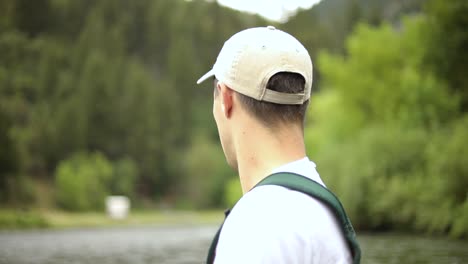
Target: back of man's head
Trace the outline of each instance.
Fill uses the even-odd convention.
[[[268,27],[246,29],[236,34],[226,41],[212,69],[198,80],[199,83],[215,75],[215,80],[220,82],[236,92],[236,96],[244,107],[257,119],[269,128],[274,128],[282,124],[290,124],[294,123],[303,124],[306,110],[310,97],[312,82],[312,62],[307,51],[299,41],[289,34],[270,26]]]
[[[305,115],[309,100],[306,101],[302,104],[296,104],[292,105],[288,104],[278,104],[264,101],[260,101],[248,96],[246,96],[240,93],[235,94],[246,110],[262,123],[269,128],[275,129],[280,125],[299,124],[303,127],[305,119]],[[300,74],[287,72],[281,72],[274,75],[268,80],[267,89],[274,91],[293,94],[296,93],[304,92],[305,80]]]

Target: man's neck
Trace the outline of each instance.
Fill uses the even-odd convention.
[[[266,177],[276,168],[287,163],[298,160],[306,156],[302,128],[298,127],[288,127],[280,128],[273,133],[269,130],[258,123],[254,123],[244,127],[249,129],[244,129],[237,134],[236,143],[237,165],[243,193],[247,192],[255,186],[259,182]]]

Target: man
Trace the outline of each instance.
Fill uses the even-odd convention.
[[[280,172],[298,174],[315,181],[322,189],[324,185],[317,172],[314,163],[307,158],[304,142],[304,121],[312,87],[312,61],[307,51],[299,41],[289,34],[270,26],[262,28],[252,28],[239,32],[226,41],[212,69],[198,80],[198,84],[209,78],[214,78],[214,96],[213,113],[226,159],[229,165],[239,173],[243,196],[232,209],[225,221],[212,247],[212,252],[208,260],[217,263],[352,263],[353,259],[359,259],[344,235],[347,227],[354,233],[350,225],[343,229],[332,211],[325,203],[302,192],[277,185],[269,185],[255,186],[270,175]]]

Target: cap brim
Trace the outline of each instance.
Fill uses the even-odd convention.
[[[198,80],[196,83],[199,84],[203,82],[209,78],[214,76],[215,74],[214,75],[214,70],[212,69],[205,74],[199,79]]]

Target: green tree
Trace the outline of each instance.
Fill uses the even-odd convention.
[[[13,195],[10,193],[6,193],[6,190],[10,189],[9,186],[14,177],[18,170],[17,166],[17,155],[16,155],[12,140],[10,139],[9,132],[10,122],[7,118],[0,107],[0,146],[3,146],[0,150],[0,201],[5,202],[9,200],[7,199]]]
[[[312,110],[308,120],[311,133],[306,135],[307,143],[317,161],[319,171],[331,189],[338,193],[357,227],[374,230],[417,230],[432,233],[447,233],[457,237],[465,237],[468,227],[458,219],[465,219],[467,181],[465,163],[459,159],[466,156],[464,152],[467,132],[465,113],[459,111],[460,95],[451,92],[451,81],[426,68],[427,58],[432,55],[430,45],[424,45],[431,41],[429,17],[424,16],[406,18],[398,29],[386,24],[376,27],[360,24],[347,41],[347,56],[322,53],[319,59],[319,65],[326,88],[316,98],[317,104],[312,103]]]
[[[199,208],[214,207],[220,208],[225,205],[225,198],[224,193],[225,184],[231,175],[231,169],[226,165],[224,156],[220,145],[212,142],[204,138],[195,138],[190,147],[184,156],[183,162],[186,173],[180,182],[181,189],[186,195],[187,203],[193,207]],[[236,180],[239,181],[238,177]]]
[[[92,154],[78,153],[68,159],[61,162],[57,168],[55,175],[57,191],[57,202],[63,209],[76,211],[95,210],[103,209],[105,198],[109,193],[108,187],[113,175],[113,168],[111,163],[102,154],[96,153]]]
[[[134,199],[135,195],[135,185],[138,174],[139,174],[137,165],[132,159],[128,158],[124,158],[114,162],[114,173],[112,179],[110,183],[110,193],[114,195],[124,195]]]
[[[421,54],[421,48],[420,43],[426,39],[419,34],[421,27],[426,25],[417,19],[404,21],[404,32],[399,33],[389,25],[383,25],[377,29],[361,24],[347,42],[348,54],[346,59],[340,56],[335,56],[324,53],[319,58],[320,68],[324,77],[327,81],[326,85],[338,90],[342,97],[347,99],[343,102],[345,106],[358,111],[363,117],[365,122],[395,122],[409,126],[416,126],[421,125],[429,127],[448,120],[454,117],[457,111],[457,97],[450,94],[443,81],[437,78],[430,72],[420,71],[425,54]]]
[[[432,0],[426,5],[427,21],[428,25],[425,33],[429,36],[428,47],[428,52],[425,59],[430,69],[436,73],[438,77],[447,81],[451,92],[461,97],[461,108],[465,113],[468,109],[468,77],[466,73],[468,70],[467,60],[468,62],[468,36],[467,32],[468,24],[468,19],[466,15],[468,11],[468,2],[463,0],[446,1],[440,0]]]

